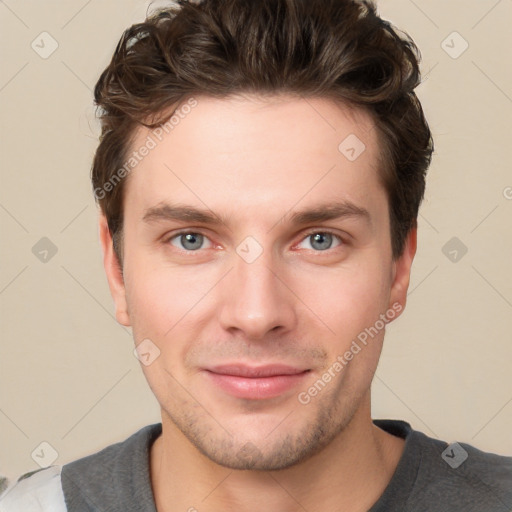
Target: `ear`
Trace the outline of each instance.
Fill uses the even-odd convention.
[[[407,295],[410,279],[410,274],[413,260],[416,253],[417,245],[417,226],[415,225],[410,231],[406,239],[404,249],[402,254],[398,259],[394,261],[393,277],[390,295],[390,301],[388,307],[392,308],[393,304],[399,303],[401,306],[400,312],[402,312],[406,305]]]
[[[107,221],[104,215],[100,212],[99,225],[99,236],[103,254],[103,263],[111,294],[115,303],[116,313],[116,318],[119,323],[125,326],[131,326],[128,312],[125,287],[124,281],[119,262],[113,248],[112,238]]]

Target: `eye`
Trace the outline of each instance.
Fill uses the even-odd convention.
[[[208,248],[212,246],[211,243],[208,238],[203,235],[199,233],[193,232],[183,232],[172,236],[168,240],[172,245],[180,249],[188,252],[192,251],[196,251],[202,248]],[[202,247],[205,241],[208,241],[210,244],[208,247]]]
[[[338,239],[339,243],[334,246],[335,247],[342,245],[343,241],[339,236],[334,234],[330,232],[319,231],[311,233],[306,236],[301,243],[308,241],[310,241],[310,247],[306,247],[307,250],[311,248],[316,251],[325,251],[332,248],[333,239]]]

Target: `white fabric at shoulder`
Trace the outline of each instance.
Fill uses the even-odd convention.
[[[66,512],[67,508],[65,502],[61,484],[61,466],[52,466],[17,482],[11,486],[4,492],[0,498],[0,512]]]

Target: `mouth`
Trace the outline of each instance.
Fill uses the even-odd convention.
[[[276,364],[257,366],[250,366],[238,364],[209,367],[203,370],[210,382],[222,391],[238,398],[253,400],[260,400],[274,398],[296,387],[304,380],[311,370],[280,364]]]

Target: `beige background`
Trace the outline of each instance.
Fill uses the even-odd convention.
[[[93,112],[91,91],[125,27],[144,18],[147,2],[136,0],[78,0],[70,1],[8,0],[0,3],[2,64],[0,82],[2,183],[0,200],[1,254],[0,296],[2,317],[0,367],[0,473],[12,477],[38,467],[30,454],[52,451],[40,442],[48,442],[58,454],[57,463],[65,463],[122,439],[147,423],[159,421],[159,410],[135,359],[130,331],[115,322],[111,298],[103,271],[96,227],[97,214],[88,177],[98,131]],[[431,436],[468,442],[482,449],[512,455],[512,321],[512,179],[511,162],[512,76],[510,63],[512,0],[407,1],[383,0],[379,4],[380,14],[408,32],[422,49],[425,80],[418,90],[437,143],[419,223],[419,250],[415,261],[406,313],[388,328],[384,352],[374,383],[373,417],[402,418]],[[45,264],[34,255],[31,248],[45,236],[59,249]],[[455,236],[469,251],[453,263],[441,250]],[[52,44],[45,31],[59,43],[56,51],[45,60],[31,48],[32,41],[48,50]],[[467,50],[454,59],[466,42]]]

